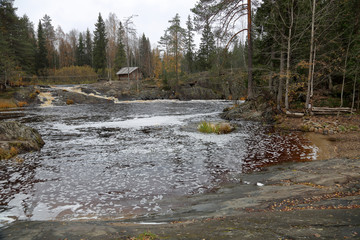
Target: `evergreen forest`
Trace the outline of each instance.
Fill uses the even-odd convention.
[[[278,109],[306,109],[311,103],[323,106],[360,108],[360,0],[289,0],[283,1],[267,0],[259,1],[233,0],[229,1],[213,0],[197,0],[191,14],[183,20],[179,14],[170,19],[162,37],[155,43],[151,43],[145,32],[138,36],[133,17],[120,18],[111,12],[106,19],[99,13],[94,31],[81,32],[75,29],[65,33],[60,26],[53,26],[51,16],[46,15],[36,23],[31,22],[27,16],[17,16],[13,0],[0,0],[0,82],[3,90],[8,85],[19,86],[48,80],[55,84],[65,76],[93,81],[100,79],[115,80],[117,71],[123,67],[139,67],[145,79],[157,80],[159,87],[176,91],[177,87],[187,81],[186,79],[207,76],[221,83],[228,76],[233,76],[235,83],[230,83],[233,93],[232,99],[248,98],[250,100],[260,95],[266,96]],[[197,45],[194,34],[198,34],[202,37]]]

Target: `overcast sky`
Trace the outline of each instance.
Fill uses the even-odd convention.
[[[36,31],[38,22],[46,14],[50,16],[52,20],[52,24],[55,29],[60,25],[66,34],[74,28],[81,32],[86,31],[87,27],[92,33],[100,11],[105,22],[110,13],[115,13],[120,20],[133,15],[138,15],[134,20],[138,35],[144,34],[149,37],[152,44],[157,44],[166,29],[169,25],[168,21],[172,19],[178,12],[181,17],[181,23],[184,28],[187,17],[191,12],[190,9],[195,6],[197,0],[15,0],[14,6],[18,8],[17,13],[18,16],[27,15],[34,24]]]

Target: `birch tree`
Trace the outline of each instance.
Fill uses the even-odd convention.
[[[106,49],[108,78],[111,82],[112,78],[112,70],[115,64],[115,60],[117,49],[117,39],[118,35],[117,33],[118,27],[118,23],[119,21],[115,13],[110,13],[105,23],[106,32],[107,44]]]
[[[129,69],[131,61],[132,54],[131,49],[131,38],[136,38],[136,32],[135,25],[133,21],[133,18],[137,17],[137,15],[133,15],[129,17],[127,17],[124,21],[125,39],[125,44],[127,59],[128,78],[128,86],[130,89],[130,74]]]
[[[244,31],[247,31],[248,59],[248,86],[247,90],[248,96],[248,100],[253,100],[255,96],[254,97],[253,75],[252,77],[253,66],[252,61],[253,63],[252,22],[252,4],[251,0],[231,0],[227,1],[215,0],[199,0],[192,12],[196,14],[196,21],[200,29],[208,18],[210,23],[218,23],[219,27],[222,31],[224,36],[229,33],[233,33],[229,41],[230,42],[239,34]],[[237,24],[239,23],[244,16],[247,16],[247,28],[239,29]]]

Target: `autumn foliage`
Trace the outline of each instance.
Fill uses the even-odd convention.
[[[92,82],[97,80],[97,75],[93,69],[94,68],[92,68],[88,66],[72,66],[68,67],[65,67],[55,71],[54,78],[57,82],[73,83],[86,82]]]

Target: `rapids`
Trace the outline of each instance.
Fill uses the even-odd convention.
[[[189,197],[206,193],[228,182],[238,182],[242,174],[252,171],[257,171],[268,165],[286,161],[307,161],[316,158],[316,149],[296,134],[281,135],[258,123],[238,121],[236,131],[226,135],[210,135],[199,133],[196,128],[201,121],[221,121],[218,115],[226,107],[233,103],[225,101],[164,101],[121,102],[105,105],[82,105],[28,108],[15,119],[37,129],[41,134],[46,144],[40,152],[21,155],[14,159],[0,162],[0,224],[4,224],[17,220],[67,220],[90,219],[118,219],[151,214],[171,214],[173,207],[181,205],[176,199],[184,196]]]

